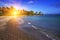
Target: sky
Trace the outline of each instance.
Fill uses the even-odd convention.
[[[46,14],[48,13],[49,14],[57,14],[55,13],[60,14],[60,0],[0,0],[0,6],[11,6],[11,5],[17,8],[18,9],[33,10],[35,13],[36,11],[39,12],[40,11]]]

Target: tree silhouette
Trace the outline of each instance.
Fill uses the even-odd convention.
[[[16,10],[12,5],[9,9],[9,7],[0,7],[0,15],[8,15],[9,16],[10,15],[11,16],[15,9],[16,12]],[[21,10],[17,10],[18,12],[18,16],[21,15],[29,15],[27,16],[31,15],[29,16],[34,15],[41,15],[42,14],[41,10],[40,12],[35,12],[35,14],[33,10],[29,11],[23,9]]]

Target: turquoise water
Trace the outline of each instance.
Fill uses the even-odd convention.
[[[29,16],[24,19],[30,22],[34,25],[39,28],[43,28],[47,30],[52,33],[57,34],[55,35],[60,35],[60,16]]]

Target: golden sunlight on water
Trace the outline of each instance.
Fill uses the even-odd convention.
[[[24,17],[26,16],[11,16],[11,20],[10,18],[11,24],[12,22],[15,26],[14,22],[15,23],[18,25],[25,23],[24,22]]]
[[[23,18],[26,16],[1,16],[0,19],[0,29],[6,28],[3,26],[8,24],[7,23],[7,22],[11,22],[9,23],[12,24],[14,27],[14,25],[17,26],[24,23],[24,22]]]

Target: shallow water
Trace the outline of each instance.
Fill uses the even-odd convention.
[[[10,16],[10,17],[7,17],[7,19],[4,18],[4,17],[1,17],[2,19],[0,19],[0,23],[1,23],[0,26],[1,26],[1,24],[4,24],[5,26],[6,22],[8,22],[9,19],[11,21],[10,19],[12,19],[19,23],[17,27],[21,29],[21,26],[24,30],[23,30],[24,32],[28,32],[34,34],[34,32],[37,33],[36,35],[38,36],[40,34],[36,32],[37,31],[41,32],[44,35],[48,36],[48,38],[50,38],[53,39],[53,37],[48,34],[53,33],[53,34],[58,35],[60,36],[60,17],[59,16],[26,16],[26,17],[19,17],[16,20]],[[46,31],[51,32],[47,34],[47,32],[45,32],[45,29]],[[37,29],[35,31],[33,30],[32,29],[34,28],[34,29]],[[15,23],[14,21],[12,21],[12,24],[13,22]],[[25,30],[24,28],[26,28]],[[38,29],[40,29],[39,31]],[[29,32],[29,30],[31,31]],[[2,25],[2,26],[4,26]],[[32,28],[30,29],[30,28]],[[1,22],[2,22],[2,23]],[[5,23],[5,24],[4,24]],[[34,31],[34,32],[33,31]],[[38,35],[37,34],[38,34]]]
[[[25,18],[25,20],[31,22],[31,24],[35,25],[37,28],[43,28],[54,34],[59,35],[60,33],[60,16],[29,16]]]

